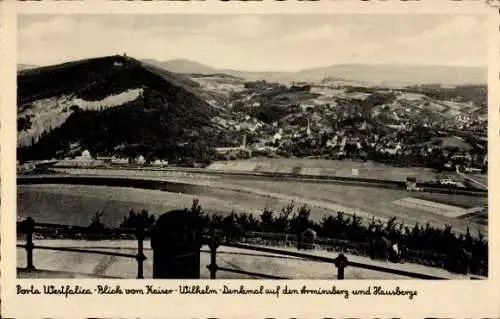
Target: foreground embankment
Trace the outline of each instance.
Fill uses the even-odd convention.
[[[161,176],[143,176],[137,174],[121,175],[95,176],[79,175],[18,177],[19,192],[18,206],[22,215],[32,214],[38,211],[58,211],[57,215],[63,218],[67,211],[86,211],[86,218],[97,210],[114,211],[121,217],[130,209],[138,209],[147,208],[151,213],[159,214],[169,209],[189,206],[193,198],[197,196],[207,211],[227,214],[231,212],[247,212],[258,216],[265,208],[279,212],[281,208],[291,201],[309,205],[312,211],[311,218],[315,221],[320,221],[324,216],[335,215],[339,210],[349,214],[353,213],[367,221],[374,217],[384,221],[396,216],[398,221],[408,225],[429,223],[438,228],[450,223],[455,231],[464,233],[469,225],[471,232],[481,231],[487,234],[487,226],[472,222],[466,218],[454,218],[469,209],[486,203],[488,198],[475,196],[415,193],[393,189],[359,187],[355,186],[328,184],[311,184],[299,182],[289,182],[285,184],[275,181],[245,180],[235,180],[224,178],[209,180],[195,177]],[[52,197],[55,191],[59,197],[47,201],[43,198]],[[64,222],[64,220],[52,220],[52,222]],[[27,184],[34,184],[27,189]],[[64,205],[56,204],[63,201]],[[36,185],[46,185],[41,188]],[[72,184],[74,189],[68,189]]]

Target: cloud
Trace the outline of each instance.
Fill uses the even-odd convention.
[[[29,38],[34,39],[48,37],[56,37],[66,35],[71,33],[74,29],[76,24],[75,20],[67,16],[59,16],[52,18],[45,21],[41,21],[33,23],[24,28],[21,28],[19,34],[21,39],[25,38]]]
[[[297,32],[291,33],[284,36],[283,41],[291,43],[299,44],[303,41],[315,41],[319,40],[326,41],[343,41],[351,35],[350,28],[349,26],[339,25],[327,25],[329,24],[306,28]]]
[[[347,63],[389,63],[456,64],[471,65],[486,64],[486,24],[477,17],[467,16],[435,18],[430,16],[405,18],[401,16],[326,16],[298,15],[293,17],[282,15],[131,15],[72,15],[31,19],[21,16],[19,27],[18,50],[19,62],[43,65],[59,63],[64,61],[126,52],[130,56],[163,60],[178,58],[192,59],[221,68],[293,70],[324,65]]]
[[[18,38],[18,58],[20,62],[30,61],[34,64],[47,65],[70,60],[121,53],[128,50],[136,48],[140,50],[148,42],[149,30],[139,28],[120,26],[109,25],[106,20],[93,16],[81,17],[55,16],[49,19],[34,22],[19,29]]]
[[[452,38],[454,39],[484,34],[487,32],[487,24],[484,20],[480,22],[479,17],[461,16],[463,17],[457,17],[446,23],[441,24],[433,28],[425,30],[416,36],[403,38],[402,41],[413,42],[422,42],[432,40],[447,38]]]
[[[461,17],[456,17],[447,22],[438,25],[432,28],[427,29],[416,35],[402,38],[396,40],[392,47],[399,53],[396,59],[401,61],[403,56],[407,56],[408,61],[423,63],[469,65],[487,65],[487,57],[488,43],[486,35],[488,34],[487,23],[479,17],[465,16]]]
[[[266,22],[263,17],[254,15],[246,15],[248,16],[227,17],[223,17],[218,21],[214,21],[209,23],[200,30],[198,30],[198,34],[202,34],[209,37],[211,36],[216,37],[226,37],[244,39],[253,39],[261,37],[270,29],[270,23]]]

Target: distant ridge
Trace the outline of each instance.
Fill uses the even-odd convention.
[[[147,59],[143,62],[149,63],[156,66],[162,67],[171,72],[186,74],[209,74],[216,73],[219,71],[212,67],[197,62],[184,59],[179,59],[164,61],[159,61],[152,59]]]
[[[456,85],[477,84],[487,84],[487,67],[481,67],[453,66],[431,65],[389,64],[342,64],[333,66],[315,68],[303,70],[294,74],[294,77],[305,81],[328,77],[336,77],[354,81],[364,82],[374,84],[397,84],[408,85],[431,84]]]
[[[386,64],[343,64],[306,69],[296,72],[258,72],[224,69],[219,69],[197,62],[184,59],[177,59],[162,62],[150,59],[145,61],[175,73],[192,74],[207,74],[222,73],[252,80],[262,79],[276,81],[320,81],[326,78],[332,78],[369,84],[412,85],[432,84],[453,85],[482,85],[487,83],[487,67],[449,66],[436,65]]]

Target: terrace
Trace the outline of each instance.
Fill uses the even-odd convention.
[[[199,257],[195,263],[195,278],[204,279],[250,279],[254,278],[273,279],[400,279],[408,278],[425,279],[482,279],[476,276],[452,274],[444,270],[412,264],[388,263],[353,255],[348,242],[336,242],[320,239],[313,243],[304,241],[302,247],[308,248],[305,253],[296,249],[297,237],[291,236],[284,240],[283,235],[259,233],[234,241],[218,233],[204,233],[202,237],[201,248],[193,253]],[[95,234],[89,234],[88,228],[68,225],[36,223],[30,218],[18,223],[18,228],[25,236],[25,242],[18,240],[18,278],[180,278],[154,275],[155,252],[150,248],[145,247],[145,243],[152,233],[152,229],[128,229],[122,228],[102,230],[101,236],[115,239],[105,239],[95,240]],[[79,239],[36,240],[36,245],[33,237],[49,233],[64,237],[69,235]],[[336,247],[336,252],[318,249],[325,246]],[[282,244],[280,248],[270,247],[270,242]],[[58,269],[54,269],[54,264],[63,265]],[[175,257],[180,260],[187,255]],[[94,240],[82,240],[93,237]]]

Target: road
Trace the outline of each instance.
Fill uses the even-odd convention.
[[[456,173],[465,180],[469,180],[473,183],[474,183],[476,187],[478,187],[483,190],[487,190],[488,188],[488,183],[487,176],[483,175],[471,174],[465,174],[459,171],[458,166],[456,169]]]
[[[169,176],[192,177],[198,177],[202,179],[217,179],[223,177],[231,177],[231,179],[250,180],[267,180],[289,182],[298,181],[296,182],[330,184],[338,184],[356,186],[381,188],[406,189],[406,183],[402,181],[384,180],[331,176],[321,176],[284,173],[254,172],[242,172],[211,170],[191,168],[149,168],[52,168],[56,173],[71,174],[82,176],[87,174],[103,176],[116,175],[128,176],[132,172],[143,172],[148,177],[154,177],[154,173]],[[464,195],[483,196],[487,196],[487,189],[476,190],[452,189],[446,187],[434,186],[429,187],[425,186],[422,191],[426,192]],[[36,175],[21,175],[17,178],[23,178],[36,177]]]

